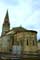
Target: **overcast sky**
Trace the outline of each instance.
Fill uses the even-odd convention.
[[[27,29],[37,30],[36,31],[38,32],[37,37],[39,40],[40,36],[40,0],[0,0],[0,35],[2,31],[2,26],[4,19],[7,9],[8,9],[10,22],[11,26],[11,28],[17,26],[21,26]]]

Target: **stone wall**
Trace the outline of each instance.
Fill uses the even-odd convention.
[[[1,37],[0,41],[0,45],[1,49],[0,47],[0,52],[9,52],[9,51],[12,46],[12,40],[10,36],[11,35],[7,35],[2,37]]]
[[[25,32],[25,42],[24,47],[25,45],[24,50],[24,51],[28,51],[33,52],[37,51],[37,34],[34,32]],[[28,40],[28,44],[27,42]]]
[[[38,50],[40,53],[40,42],[38,42]]]
[[[14,44],[18,44],[17,45],[21,44],[22,48],[23,51],[26,52],[33,52],[37,51],[37,47],[38,49],[37,44],[37,33],[33,32],[20,32],[14,35]],[[28,40],[28,41],[27,42],[27,40]]]
[[[0,43],[1,49],[0,47],[0,51],[5,52],[6,52],[10,51],[13,45],[21,45],[22,47],[22,51],[27,52],[33,52],[37,51],[37,47],[38,49],[37,44],[37,33],[35,32],[27,32],[29,31],[25,32],[26,31],[22,32],[17,32],[17,33],[13,35],[11,34],[10,36],[10,34],[2,37],[0,40],[1,42]],[[2,43],[2,47],[1,44],[1,43]]]

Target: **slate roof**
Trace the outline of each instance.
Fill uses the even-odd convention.
[[[20,32],[25,32],[23,31],[28,32],[33,32],[37,33],[37,31],[32,30],[28,30],[20,26],[19,27],[15,27],[11,29],[13,30],[17,32],[17,31]]]
[[[12,30],[19,31],[26,31],[26,29],[22,27],[15,27],[13,28],[12,29]]]

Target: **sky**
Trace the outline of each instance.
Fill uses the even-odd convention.
[[[4,18],[6,14],[7,9],[8,9],[9,15],[10,25],[11,23],[10,27],[11,25],[11,28],[19,26],[21,26],[25,28],[30,30],[34,30],[38,32],[37,35],[37,39],[40,39],[40,0],[0,0],[0,36],[2,31],[2,26],[4,19]]]

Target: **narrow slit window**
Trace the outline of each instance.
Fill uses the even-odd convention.
[[[27,46],[28,44],[28,39],[27,41]]]
[[[34,39],[33,41],[33,46],[34,44]]]

